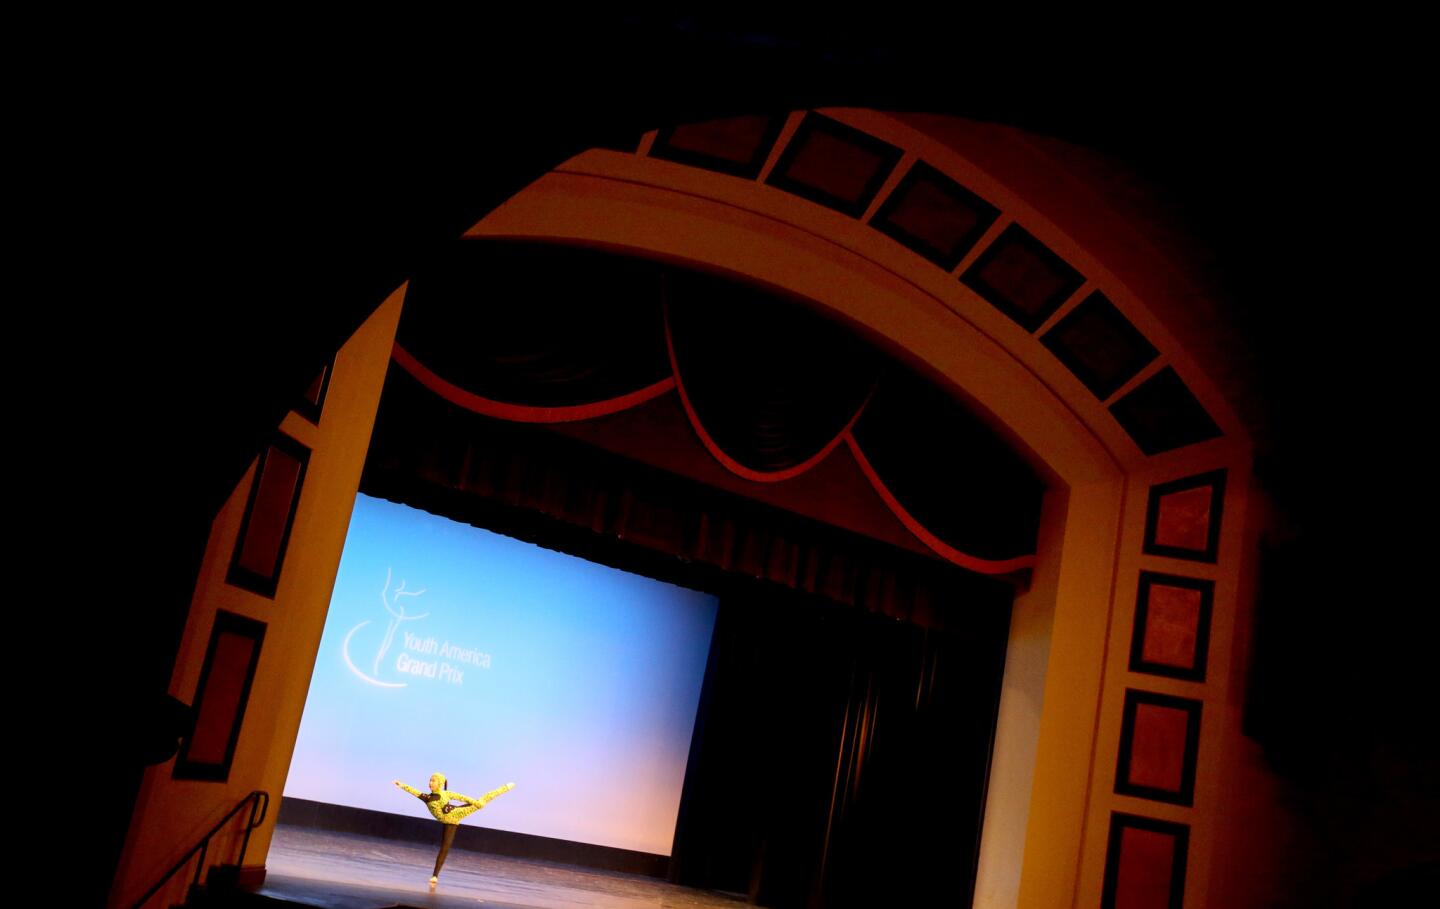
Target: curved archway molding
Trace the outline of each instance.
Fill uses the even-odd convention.
[[[1223,864],[1230,782],[1246,773],[1238,707],[1257,520],[1249,441],[1220,380],[1205,371],[1214,346],[1194,292],[1118,217],[1055,164],[1016,145],[1013,132],[944,118],[826,109],[823,116],[899,152],[859,215],[817,203],[769,179],[812,112],[795,112],[763,140],[773,143],[756,175],[739,176],[651,155],[656,134],[638,138],[634,152],[593,150],[577,156],[524,189],[469,229],[465,236],[521,239],[615,250],[733,276],[795,298],[839,320],[956,396],[1028,461],[1047,483],[1031,584],[1015,598],[986,805],[975,906],[1100,906],[1109,870],[1117,867],[1117,815],[1185,828],[1185,876],[1177,882],[1187,906],[1228,903]],[[126,905],[176,858],[164,843],[187,843],[238,793],[260,788],[282,793],[306,691],[405,293],[402,285],[340,352],[318,425],[291,414],[280,428],[313,450],[285,559],[286,573],[273,600],[225,585],[224,570],[240,530],[250,479],[241,482],[214,521],[170,690],[183,701],[191,698],[217,606],[270,623],[246,728],[227,784],[197,793],[197,783],[173,780],[165,763],[147,769],[111,900]],[[945,268],[872,225],[912,168],[922,163],[993,206],[997,214],[952,269]],[[1037,324],[1023,325],[961,280],[1016,225],[1084,278]],[[1155,356],[1102,398],[1042,340],[1098,290],[1155,351]],[[1164,378],[1212,423],[1192,444],[1138,444],[1134,420],[1156,419],[1155,398],[1129,398]],[[1160,765],[1137,765],[1135,740],[1175,727],[1164,704],[1199,718],[1198,733],[1181,742],[1147,741]],[[1194,626],[1155,643],[1135,638],[1149,609],[1148,628]],[[274,829],[274,814],[251,840],[251,861],[262,860]],[[1182,579],[1166,599],[1140,600],[1165,577]],[[1183,759],[1190,777],[1169,791],[1170,759]],[[1198,672],[1183,662],[1198,640],[1209,642]],[[1185,611],[1195,590],[1208,591],[1205,609]],[[1141,717],[1137,693],[1156,710]],[[1148,671],[1167,659],[1178,672]]]
[[[1249,445],[1234,410],[1197,366],[1177,334],[1138,301],[1121,278],[1146,251],[1134,251],[1115,271],[1044,217],[1042,210],[949,148],[893,117],[866,111],[822,112],[905,149],[905,155],[862,217],[851,217],[765,184],[776,150],[758,179],[745,179],[645,156],[649,136],[634,154],[593,150],[571,160],[514,197],[468,231],[467,236],[569,243],[651,257],[743,278],[810,302],[896,353],[955,393],[1022,452],[1049,481],[1032,584],[1015,603],[988,795],[975,906],[1099,904],[1104,881],[1111,814],[1122,811],[1185,823],[1190,831],[1184,892],[1188,905],[1205,905],[1220,798],[1217,779],[1238,734],[1238,713],[1228,709],[1238,578],[1250,552],[1244,541]],[[1150,690],[1196,699],[1207,711],[1192,749],[1201,755],[1193,806],[1155,804],[1114,792],[1126,690]],[[1003,213],[955,269],[947,272],[866,224],[912,162],[923,159],[998,205]],[[1139,675],[1128,667],[1138,573],[1168,567],[1216,581],[1209,672],[1204,684]],[[991,241],[1017,220],[1086,274],[1084,285],[1034,333],[1027,331],[956,280]],[[1098,287],[1160,351],[1160,358],[1105,400],[1100,400],[1037,339]],[[1210,566],[1181,565],[1144,554],[1145,518],[1152,486],[1219,467],[1229,471],[1218,561]],[[1217,438],[1146,456],[1107,407],[1164,368],[1174,368],[1224,432]],[[795,133],[797,113],[780,133],[776,149]]]

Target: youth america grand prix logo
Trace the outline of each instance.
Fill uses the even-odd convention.
[[[377,635],[378,627],[367,634],[359,634],[375,620],[366,619],[351,628],[342,641],[341,656],[349,671],[368,684],[386,688],[401,688],[409,686],[409,681],[389,681],[387,677],[406,677],[439,681],[462,686],[468,668],[474,667],[487,670],[491,668],[491,654],[477,649],[459,646],[449,641],[401,630],[401,624],[426,619],[431,613],[410,614],[406,609],[405,600],[423,595],[427,589],[407,590],[403,578],[392,592],[393,569],[388,566],[385,582],[380,592],[380,599],[389,618],[383,636]],[[360,647],[366,637],[379,637],[377,648],[368,673],[358,667],[352,655],[352,646]],[[397,631],[401,634],[401,648],[395,659],[387,662],[387,657],[395,642]],[[358,634],[362,642],[355,642]]]

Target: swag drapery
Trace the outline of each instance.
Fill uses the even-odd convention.
[[[736,475],[757,483],[779,483],[812,469],[842,444],[850,451],[876,495],[914,536],[942,559],[982,574],[1012,574],[1032,567],[1043,485],[1028,465],[956,399],[892,359],[850,330],[775,292],[718,277],[603,252],[539,244],[464,240],[417,275],[408,290],[393,361],[415,381],[460,408],[505,422],[539,424],[591,419],[634,407],[661,395],[677,394],[696,435],[715,460]]]
[[[988,599],[1000,591],[1008,602],[1010,587],[1005,582],[963,571],[945,562],[777,509],[623,458],[533,426],[511,423],[471,413],[429,393],[404,371],[390,369],[360,490],[546,545],[613,562],[602,550],[611,542],[647,553],[725,573],[756,578],[926,627],[948,627],[953,612],[979,594]]]

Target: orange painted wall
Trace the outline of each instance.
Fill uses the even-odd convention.
[[[272,600],[224,583],[254,472],[252,466],[215,518],[170,687],[170,694],[189,704],[193,700],[216,612],[221,609],[263,622],[268,626],[229,778],[223,783],[172,779],[174,759],[147,769],[108,904],[127,908],[246,794],[258,788],[272,795],[268,822],[252,834],[246,865],[263,863],[289,764],[374,419],[404,292],[399,289],[363,324],[338,353],[318,427],[291,412],[279,429],[312,450],[276,596]],[[237,818],[211,846],[211,864],[236,861],[242,820]],[[146,905],[166,906],[182,901],[191,873],[183,872]]]

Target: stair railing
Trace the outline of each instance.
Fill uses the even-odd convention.
[[[252,831],[263,823],[268,812],[269,796],[266,791],[257,790],[250,793],[238,803],[194,846],[189,850],[138,900],[133,905],[133,909],[139,909],[168,883],[198,853],[200,858],[196,865],[192,886],[199,885],[206,865],[210,840],[218,833],[244,808],[248,805],[251,811],[245,827],[237,864],[242,866]]]

